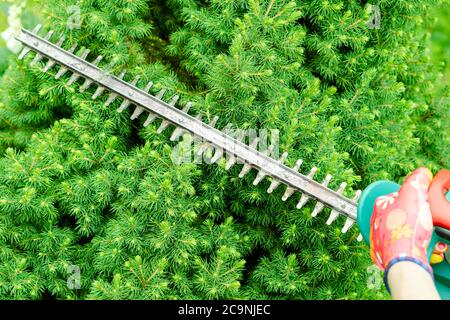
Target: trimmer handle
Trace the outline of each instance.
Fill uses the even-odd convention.
[[[450,230],[450,202],[446,199],[446,194],[450,189],[450,170],[442,169],[435,176],[432,181],[428,190],[428,201],[430,205],[433,221],[434,226],[441,227],[445,229]]]
[[[441,242],[450,245],[450,171],[446,169],[441,169],[435,176],[432,181],[428,190],[428,200],[433,220],[434,230],[432,238],[428,248],[428,258],[430,258],[436,243]],[[389,181],[376,181],[367,187],[362,193],[358,202],[357,215],[357,220],[358,226],[363,237],[367,244],[370,245],[370,222],[374,207],[377,197],[385,195],[399,190],[401,186],[399,184]],[[450,300],[450,261],[447,257],[447,261],[433,265],[434,278],[436,287],[442,299],[446,299]],[[448,258],[450,253],[447,253]]]
[[[450,170],[441,169],[434,177],[428,189],[428,202],[429,202],[433,220],[433,225],[450,231],[450,192],[447,191],[450,189]],[[389,181],[376,181],[367,187],[362,193],[358,202],[357,215],[357,221],[360,231],[367,243],[369,243],[370,227],[370,219],[372,215],[376,198],[399,190],[401,186],[399,184]]]

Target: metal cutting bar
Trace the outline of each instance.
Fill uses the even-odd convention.
[[[244,161],[253,167],[265,171],[268,175],[297,190],[310,196],[351,219],[356,220],[357,203],[321,184],[290,168],[276,160],[250,147],[244,143],[212,127],[169,104],[122,80],[115,76],[107,74],[94,65],[23,28],[22,32],[15,38],[27,47],[60,64],[88,79],[130,101],[136,105],[156,114],[177,126],[196,135]]]

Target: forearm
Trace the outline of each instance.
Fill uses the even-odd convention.
[[[391,292],[392,298],[396,300],[439,300],[440,297],[436,289],[432,278],[429,273],[420,266],[415,263],[407,261],[402,261],[393,265],[388,272],[388,282]]]

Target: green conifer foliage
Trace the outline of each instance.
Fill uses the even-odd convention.
[[[342,220],[328,227],[325,223],[329,209],[312,219],[312,202],[300,210],[295,209],[298,195],[282,203],[283,187],[267,195],[268,179],[253,187],[254,172],[239,180],[239,165],[226,172],[223,161],[217,165],[188,163],[177,165],[171,161],[172,144],[168,133],[156,134],[157,124],[142,129],[143,119],[129,121],[129,112],[116,113],[119,102],[104,107],[104,97],[91,101],[92,87],[86,94],[64,84],[68,80],[54,80],[56,68],[43,75],[37,66],[28,66],[30,58],[11,66],[1,79],[0,132],[0,265],[0,298],[155,299],[229,299],[233,298],[300,299],[344,299],[384,297],[384,290],[369,290],[367,267],[371,264],[365,244],[356,242],[357,228],[341,234]],[[153,80],[152,93],[167,87],[167,97],[176,93],[182,97],[181,105],[190,100],[206,122],[219,115],[218,128],[230,123],[242,129],[278,129],[280,133],[280,152],[289,151],[288,164],[292,166],[299,157],[305,161],[300,171],[307,173],[315,164],[319,169],[316,177],[319,182],[328,172],[335,176],[329,186],[336,188],[342,180],[349,184],[347,195],[377,178],[398,179],[420,163],[435,169],[449,165],[445,125],[448,120],[448,92],[442,89],[438,99],[434,92],[435,75],[426,48],[428,34],[423,30],[430,20],[428,9],[439,1],[378,1],[382,14],[381,29],[369,29],[367,6],[363,1],[292,1],[276,0],[202,1],[190,0],[150,1],[98,0],[70,1],[46,1],[47,27],[67,36],[66,48],[75,43],[90,48],[92,61],[98,53],[105,56],[99,66],[116,74],[128,67],[127,81],[140,74],[140,87]],[[68,30],[68,5],[79,5],[83,20],[80,29]],[[78,267],[81,281],[79,289],[67,284]]]

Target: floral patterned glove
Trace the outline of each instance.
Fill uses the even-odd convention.
[[[388,292],[387,275],[389,270],[396,262],[403,261],[411,261],[420,265],[433,276],[432,270],[427,258],[427,249],[431,239],[433,226],[427,191],[433,177],[431,172],[425,168],[418,168],[411,174],[407,178],[398,192],[379,197],[375,200],[374,212],[371,218],[370,243],[370,253],[372,259],[378,267],[385,271],[384,278]]]

